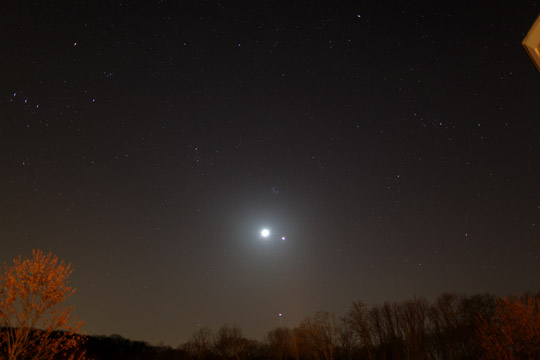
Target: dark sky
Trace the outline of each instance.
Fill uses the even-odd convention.
[[[134,339],[178,345],[204,324],[215,329],[226,323],[239,325],[247,336],[259,339],[276,325],[294,326],[319,309],[344,314],[354,299],[372,303],[423,296],[431,299],[446,291],[505,294],[540,290],[540,76],[520,44],[540,11],[538,1],[406,1],[307,2],[243,1],[109,1],[7,1],[0,8],[0,262],[7,262],[20,254],[30,257],[32,248],[51,251],[74,266],[72,283],[79,290],[72,300],[88,334],[117,334]],[[272,232],[266,240],[259,235],[264,226]]]

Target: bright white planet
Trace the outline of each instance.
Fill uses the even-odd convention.
[[[270,231],[269,230],[265,228],[265,230],[264,228],[261,232],[261,236],[266,238],[267,237],[270,235]]]

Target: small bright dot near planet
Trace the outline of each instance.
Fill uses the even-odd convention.
[[[284,237],[283,235],[281,238],[282,241],[285,241],[286,239],[285,235]]]
[[[261,232],[261,236],[266,238],[267,237],[270,235],[270,231],[267,229],[263,229]]]

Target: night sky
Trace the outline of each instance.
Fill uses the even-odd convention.
[[[74,266],[71,282],[79,290],[70,301],[88,334],[117,334],[134,339],[177,346],[201,326],[238,325],[248,337],[260,339],[276,325],[294,327],[305,317],[323,309],[342,316],[356,299],[372,304],[421,296],[432,299],[445,291],[502,295],[540,290],[540,76],[520,44],[540,11],[538,1],[432,1],[283,2],[265,1],[108,1],[6,1],[0,10],[0,262],[9,262],[18,255],[30,256],[33,248],[50,251]],[[261,237],[262,228],[271,230],[268,238]]]

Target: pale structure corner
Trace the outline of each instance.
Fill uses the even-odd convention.
[[[540,72],[540,15],[538,17],[533,25],[522,42],[522,44],[531,59],[535,65],[538,71]]]

